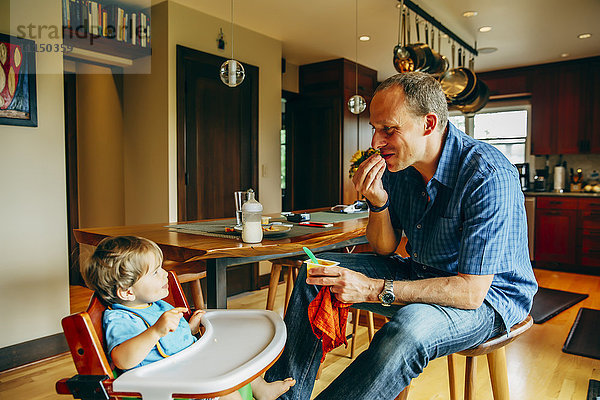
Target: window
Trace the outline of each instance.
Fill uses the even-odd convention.
[[[486,142],[500,150],[513,164],[530,162],[528,137],[529,127],[529,105],[523,104],[506,104],[508,105],[488,107],[473,116],[465,116],[461,114],[452,113],[448,120],[458,128],[476,139]]]
[[[281,184],[282,196],[285,196],[286,184],[286,135],[285,118],[285,114],[286,98],[281,98],[282,106],[282,119],[281,117],[282,126],[280,132],[280,145],[281,167]]]

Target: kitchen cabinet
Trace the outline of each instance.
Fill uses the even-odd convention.
[[[299,85],[300,95],[286,104],[286,125],[289,129],[291,148],[288,177],[290,183],[288,187],[292,209],[302,209],[331,206],[342,203],[350,204],[359,198],[348,175],[351,157],[359,149],[365,150],[370,146],[371,132],[368,107],[377,83],[377,71],[358,65],[358,93],[364,97],[367,102],[367,109],[359,115],[354,115],[348,110],[347,102],[356,92],[356,64],[346,59],[338,59],[329,61],[299,66]]]
[[[600,267],[600,198],[569,198],[558,196],[538,196],[535,218],[535,260],[537,266],[558,268],[569,271],[581,267],[593,270]]]
[[[578,199],[564,199],[553,197],[539,197],[537,200],[537,205],[535,217],[535,257],[536,263],[542,262],[570,264],[575,264],[576,258],[577,209],[578,205]]]
[[[593,101],[596,96],[590,88],[590,84],[598,78],[594,76],[591,64],[597,65],[598,58],[543,65],[538,67],[532,77],[532,95],[531,99],[532,113],[532,154],[540,155],[547,154],[574,154],[594,152],[600,152],[600,142],[592,146],[591,140],[598,141],[591,132],[590,121],[594,116],[594,108],[599,107]]]
[[[590,83],[588,86],[590,92],[588,98],[590,99],[591,113],[588,117],[590,125],[587,130],[588,134],[588,139],[590,143],[590,153],[600,153],[600,58],[595,58],[589,65],[590,72],[587,74],[590,78]]]
[[[583,266],[596,267],[600,267],[600,199],[581,199],[579,204],[580,214],[579,235],[581,239],[580,254],[580,264]]]

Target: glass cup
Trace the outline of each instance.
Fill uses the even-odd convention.
[[[235,191],[234,194],[235,205],[236,225],[238,226],[242,226],[243,221],[242,220],[242,205],[247,201],[248,197],[247,191]]]

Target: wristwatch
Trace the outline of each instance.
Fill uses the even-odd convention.
[[[380,301],[383,306],[390,306],[395,300],[395,295],[393,291],[393,280],[389,280],[387,279],[385,280],[384,281],[384,287],[382,291],[378,296]]]

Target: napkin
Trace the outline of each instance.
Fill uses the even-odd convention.
[[[327,353],[342,344],[347,345],[346,330],[349,308],[352,304],[340,302],[331,293],[328,286],[323,286],[315,298],[308,306],[308,316],[313,332],[317,338],[322,339],[323,352],[321,362],[323,362]]]

